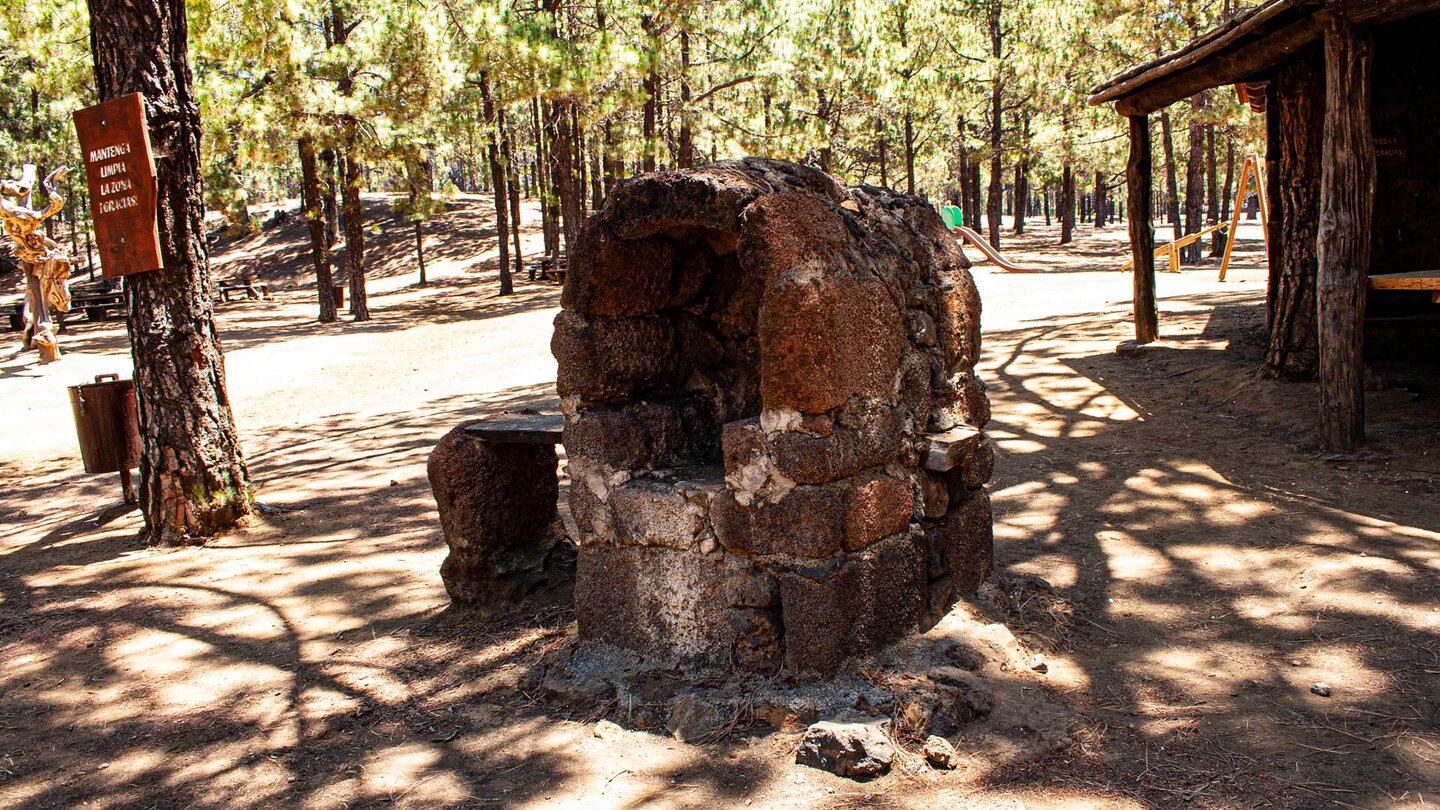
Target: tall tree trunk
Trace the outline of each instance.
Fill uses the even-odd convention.
[[[1177,171],[1174,154],[1171,120],[1167,109],[1161,112],[1162,135],[1165,164],[1166,198],[1165,202],[1166,210],[1173,227],[1174,239],[1179,240],[1182,236]]]
[[[1354,27],[1341,7],[1326,16],[1324,34],[1326,85],[1321,168],[1317,290],[1319,332],[1320,430],[1322,447],[1331,451],[1350,451],[1365,443],[1365,408],[1363,382],[1363,325],[1372,247],[1372,225],[1375,188],[1375,155],[1370,122],[1370,85],[1373,45],[1369,33]]]
[[[1096,170],[1094,180],[1093,199],[1092,203],[1095,228],[1103,228],[1107,222],[1106,216],[1107,210],[1107,188],[1103,172]]]
[[[692,91],[689,77],[690,61],[690,39],[688,30],[682,30],[680,38],[681,50],[680,95],[680,126],[678,140],[677,162],[678,168],[692,168],[694,164],[693,115],[691,108]]]
[[[1226,164],[1225,177],[1220,202],[1221,211],[1220,216],[1222,221],[1228,222],[1230,219],[1232,202],[1234,198],[1234,174],[1236,153],[1233,132],[1227,127],[1225,134],[1226,142]],[[1227,239],[1234,238],[1234,234],[1216,232],[1221,234],[1221,249],[1224,250]]]
[[[364,257],[362,185],[364,180],[363,164],[353,151],[348,151],[339,157],[343,167],[341,216],[346,246],[346,272],[351,299],[350,305],[352,320],[361,322],[370,320],[366,290]]]
[[[916,136],[912,111],[907,109],[904,116],[904,141],[907,194],[914,195],[916,191],[915,172],[916,146]]]
[[[1072,165],[1066,162],[1062,170],[1062,178],[1059,202],[1060,238],[1060,244],[1064,245],[1072,242],[1076,217],[1076,192],[1074,172]]]
[[[1127,184],[1130,214],[1129,228],[1133,265],[1133,313],[1137,344],[1152,343],[1158,336],[1158,313],[1156,301],[1154,257],[1154,233],[1151,221],[1153,164],[1150,126],[1148,116],[1141,115],[1128,117],[1130,152],[1127,167]]]
[[[657,129],[661,86],[660,70],[661,54],[661,42],[656,30],[656,23],[648,13],[641,16],[641,26],[646,35],[649,45],[645,77],[643,83],[645,98],[642,113],[643,169],[646,173],[656,171],[656,158],[658,147]]]
[[[519,166],[514,157],[511,136],[504,107],[497,107],[496,114],[498,134],[500,138],[500,150],[505,170],[505,183],[508,189],[509,211],[508,225],[511,236],[514,274],[519,275],[524,273],[521,240],[522,223],[520,201]],[[502,273],[502,287],[505,279]]]
[[[339,219],[337,197],[337,190],[339,186],[335,150],[325,149],[319,153],[322,181],[320,185],[325,225],[325,246],[327,251],[333,249],[339,238]]]
[[[105,101],[134,92],[143,94],[149,120],[149,135],[157,160],[158,222],[163,270],[127,276],[125,285],[142,447],[139,496],[149,542],[164,544],[194,542],[229,528],[252,509],[252,491],[228,396],[223,355],[213,316],[214,283],[210,275],[203,226],[204,211],[200,151],[201,127],[187,55],[187,18],[183,0],[89,0],[92,50],[98,98]]]
[[[542,261],[543,267],[554,267],[559,255],[559,207],[551,183],[552,164],[551,155],[555,145],[546,141],[547,128],[543,126],[538,98],[531,98],[532,124],[536,141],[536,189],[538,193],[542,216],[542,231],[545,257]]]
[[[824,133],[824,140],[818,155],[819,170],[828,173],[832,170],[834,133],[830,125],[831,105],[824,88],[817,88],[817,116]]]
[[[326,229],[315,147],[312,139],[302,138],[298,143],[302,180],[302,202],[310,239],[311,255],[316,277],[320,322],[327,323],[336,321],[338,317],[328,249],[326,242]]]
[[[1021,132],[1023,148],[1016,161],[1014,187],[1015,208],[1014,215],[1014,232],[1018,235],[1024,233],[1027,216],[1029,212],[1031,190],[1029,180],[1030,156],[1031,114],[1027,111],[1023,116],[1023,124]]]
[[[993,74],[991,78],[990,117],[990,179],[987,205],[988,235],[990,244],[998,249],[1000,245],[1000,239],[1004,184],[1003,179],[1003,55],[1002,0],[989,0],[987,11]]]
[[[499,273],[501,295],[513,294],[513,281],[510,270],[509,254],[510,218],[508,184],[499,143],[500,123],[487,75],[482,72],[479,81],[482,97],[482,111],[487,127],[486,153],[494,190],[498,253],[497,262]]]
[[[1217,169],[1216,128],[1215,124],[1210,123],[1206,125],[1206,186],[1207,208],[1207,225],[1212,227],[1218,224],[1220,213]],[[1219,230],[1212,232],[1211,247],[1211,258],[1217,258],[1223,253],[1223,238]]]
[[[880,179],[880,186],[886,188],[890,187],[888,167],[888,148],[886,128],[882,117],[877,115],[874,122],[876,135],[878,164]]]
[[[570,102],[563,100],[549,101],[549,120],[547,124],[550,137],[550,171],[553,188],[552,194],[560,214],[559,244],[563,244],[566,257],[570,255],[572,242],[577,235],[583,219],[580,213],[579,189],[575,177],[573,137],[569,107]],[[557,262],[552,266],[558,267],[558,255],[554,255]]]
[[[1318,272],[1317,241],[1320,225],[1320,187],[1324,110],[1318,100],[1324,98],[1325,71],[1320,47],[1314,47],[1280,65],[1273,86],[1275,95],[1265,115],[1276,117],[1275,126],[1267,128],[1275,134],[1274,159],[1266,169],[1278,179],[1278,193],[1272,200],[1271,228],[1277,248],[1276,259],[1270,268],[1267,302],[1268,336],[1264,367],[1268,374],[1289,379],[1312,379],[1317,371],[1318,349],[1316,283]]]
[[[1191,113],[1187,129],[1188,143],[1187,174],[1185,200],[1185,234],[1199,233],[1203,228],[1204,200],[1204,147],[1202,114],[1207,100],[1202,93],[1190,98]],[[1202,245],[1198,242],[1184,248],[1186,262],[1199,262],[1202,251]]]

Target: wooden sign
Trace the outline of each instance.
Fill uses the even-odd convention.
[[[1407,161],[1407,153],[1406,142],[1403,137],[1375,137],[1373,141],[1376,161],[1378,166],[1403,166]]]
[[[156,175],[142,95],[135,93],[74,112],[74,119],[84,160],[92,214],[104,277],[109,278],[161,269],[163,265],[159,246]]]

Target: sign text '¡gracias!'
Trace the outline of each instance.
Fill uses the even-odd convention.
[[[97,212],[102,214],[111,213],[139,206],[139,201],[137,195],[126,193],[134,190],[134,186],[128,175],[128,167],[123,158],[131,153],[131,146],[127,141],[117,144],[89,151],[87,158],[89,163],[94,164],[100,163],[97,170],[98,177],[102,180],[98,187]]]

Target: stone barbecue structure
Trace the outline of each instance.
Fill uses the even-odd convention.
[[[994,453],[978,432],[990,418],[986,391],[972,371],[980,350],[980,303],[965,257],[928,203],[874,187],[847,188],[820,171],[776,161],[748,159],[692,170],[644,175],[620,185],[578,236],[553,335],[570,478],[569,506],[579,533],[575,598],[581,639],[608,642],[688,664],[813,676],[830,674],[849,656],[866,653],[939,619],[956,597],[972,591],[991,573],[992,519],[987,484]]]

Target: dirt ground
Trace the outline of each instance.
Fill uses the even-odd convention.
[[[296,223],[221,247],[217,274],[256,270],[279,287],[277,300],[220,306],[230,389],[260,501],[282,509],[201,548],[150,551],[137,541],[140,517],[119,507],[116,477],[82,475],[64,387],[130,367],[122,325],[79,323],[63,338],[64,361],[43,368],[9,341],[0,356],[0,714],[0,807],[635,807],[1196,808],[1425,807],[1440,802],[1440,517],[1433,508],[1440,452],[1434,369],[1380,368],[1386,387],[1369,395],[1371,449],[1350,457],[1319,455],[1312,444],[1313,388],[1255,376],[1265,315],[1259,228],[1242,227],[1240,265],[1220,284],[1212,264],[1159,275],[1163,342],[1134,358],[1112,349],[1129,335],[1129,275],[1115,272],[1126,244],[1123,227],[1083,231],[1077,244],[1057,250],[1054,230],[1041,227],[1005,248],[1018,261],[1050,266],[1048,275],[1007,275],[976,265],[985,308],[985,364],[995,415],[988,431],[1001,452],[994,485],[998,570],[1044,577],[1061,599],[1014,603],[1009,626],[1049,661],[1042,687],[1076,712],[1072,744],[1043,760],[999,765],[983,750],[962,750],[966,765],[950,773],[906,768],[864,785],[792,764],[798,733],[753,729],[705,746],[633,730],[597,738],[590,719],[561,716],[538,700],[531,675],[574,624],[563,595],[494,616],[452,616],[437,571],[445,550],[423,466],[430,446],[452,426],[496,409],[552,402],[554,364],[547,347],[559,289],[527,281],[502,299],[493,276],[494,239],[481,206],[462,200],[429,237],[431,285],[418,289],[404,245],[411,232],[388,224],[375,236],[382,265],[371,282],[373,322],[317,325]]]

